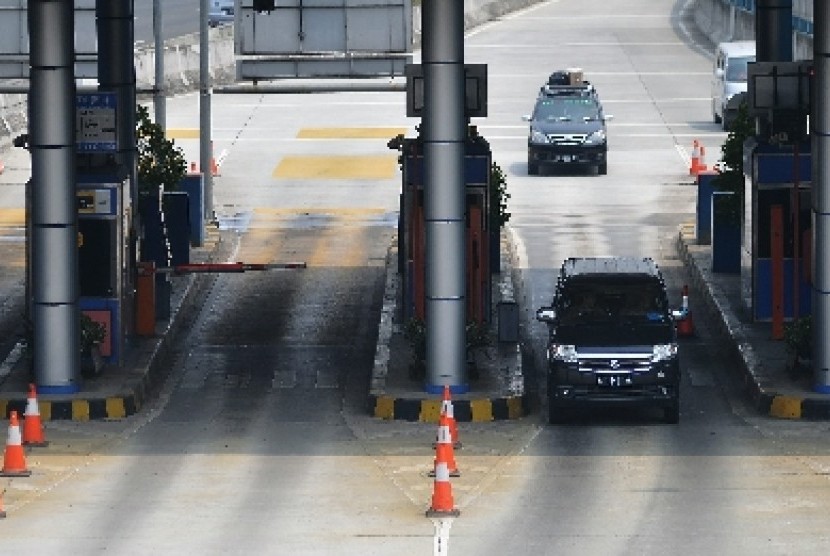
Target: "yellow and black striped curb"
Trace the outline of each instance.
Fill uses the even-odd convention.
[[[830,420],[830,395],[827,399],[815,397],[784,395],[765,382],[761,372],[762,363],[757,352],[749,341],[737,316],[729,309],[727,300],[721,295],[715,292],[698,264],[689,246],[695,239],[694,224],[680,225],[676,246],[679,256],[689,270],[692,277],[693,285],[702,294],[704,306],[720,329],[719,334],[727,338],[731,353],[740,368],[742,383],[754,407],[760,414],[782,419]]]
[[[78,399],[52,401],[38,399],[38,410],[42,421],[60,420],[87,421],[109,419],[122,419],[133,414],[139,409],[140,405],[134,396],[78,400]],[[10,400],[0,400],[0,413],[7,419],[12,411],[17,411],[19,415],[23,416],[27,403],[27,399],[14,399]]]
[[[527,402],[524,396],[516,396],[490,399],[452,400],[453,412],[454,419],[459,422],[486,422],[500,420],[517,419],[528,415]],[[441,411],[442,399],[406,399],[380,395],[370,395],[369,404],[370,415],[385,420],[400,420],[420,422],[438,423]]]

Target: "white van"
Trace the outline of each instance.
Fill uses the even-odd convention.
[[[747,75],[748,63],[755,61],[756,53],[756,44],[754,40],[745,41],[723,42],[718,44],[715,54],[712,88],[712,112],[714,122],[722,124],[724,130],[728,130],[736,115],[740,100],[745,95],[735,96],[747,92]]]

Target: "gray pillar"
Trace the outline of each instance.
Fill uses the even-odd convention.
[[[423,0],[423,17],[422,62],[424,77],[423,129],[426,260],[425,300],[427,353],[426,390],[437,394],[448,384],[455,393],[468,391],[465,373],[465,199],[464,162],[466,131],[466,120],[464,111],[463,2],[439,0]]]
[[[164,130],[166,130],[166,103],[165,90],[164,67],[164,42],[162,17],[161,0],[153,0],[153,21],[154,43],[155,74],[154,81],[154,100],[155,122],[158,125]]]
[[[812,294],[811,303],[813,361],[815,388],[819,392],[830,393],[830,251],[830,155],[830,109],[827,102],[830,85],[830,33],[827,28],[830,18],[830,10],[825,0],[814,0],[814,70],[813,103],[811,121],[813,178],[811,192],[812,226]]]
[[[757,61],[793,61],[793,56],[792,1],[793,0],[757,0],[755,16],[756,56]]]
[[[98,77],[100,90],[116,92],[117,98],[117,161],[127,169],[130,182],[130,202],[134,207],[137,200],[137,152],[135,132],[136,126],[136,83],[134,63],[134,0],[96,0],[96,7],[98,38]]]
[[[33,353],[35,380],[41,393],[69,393],[78,391],[80,386],[79,319],[78,306],[77,214],[75,208],[75,144],[74,19],[72,2],[45,0],[28,0],[28,25],[30,41],[29,145],[32,161],[32,209],[31,222]]]
[[[209,48],[209,31],[208,22],[209,0],[201,0],[200,19],[200,170],[203,176],[204,189],[203,193],[204,199],[204,216],[207,222],[213,220],[213,177],[211,173],[212,144],[211,127],[211,100]]]

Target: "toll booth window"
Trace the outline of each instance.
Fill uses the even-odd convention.
[[[114,243],[116,221],[111,219],[90,218],[78,219],[78,226],[80,239],[78,249],[79,283],[81,296],[96,297],[112,297],[116,291],[116,271],[114,263],[115,257]]]

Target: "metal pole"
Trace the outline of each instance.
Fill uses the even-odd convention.
[[[424,100],[423,121],[426,263],[425,300],[427,353],[426,358],[426,391],[438,394],[448,384],[455,393],[468,391],[465,373],[465,195],[464,166],[466,127],[464,99],[463,2],[438,0],[423,0],[423,38],[422,61],[424,76]]]
[[[792,0],[757,0],[755,16],[756,56],[757,61],[793,61]]]
[[[827,102],[830,83],[830,34],[826,26],[830,23],[830,8],[825,0],[814,0],[814,65],[813,102],[811,119],[813,181],[811,189],[812,233],[812,296],[811,300],[812,326],[812,357],[814,374],[815,390],[824,393],[830,393],[830,315],[830,230],[830,109]]]
[[[162,130],[166,129],[166,104],[164,70],[164,59],[165,49],[164,45],[161,0],[153,0],[153,29],[154,37],[155,77],[154,97],[155,123],[161,127]]]
[[[201,0],[200,19],[200,169],[203,177],[204,189],[204,216],[206,221],[211,221],[213,217],[213,178],[210,169],[212,139],[211,128],[211,100],[209,62],[209,31],[208,22],[209,0]]]
[[[32,159],[31,193],[32,197],[32,263],[33,360],[36,383],[42,393],[70,393],[78,391],[80,386],[80,364],[78,299],[77,216],[75,205],[75,137],[74,22],[73,3],[38,0],[29,0],[27,13],[30,42],[29,147]]]

